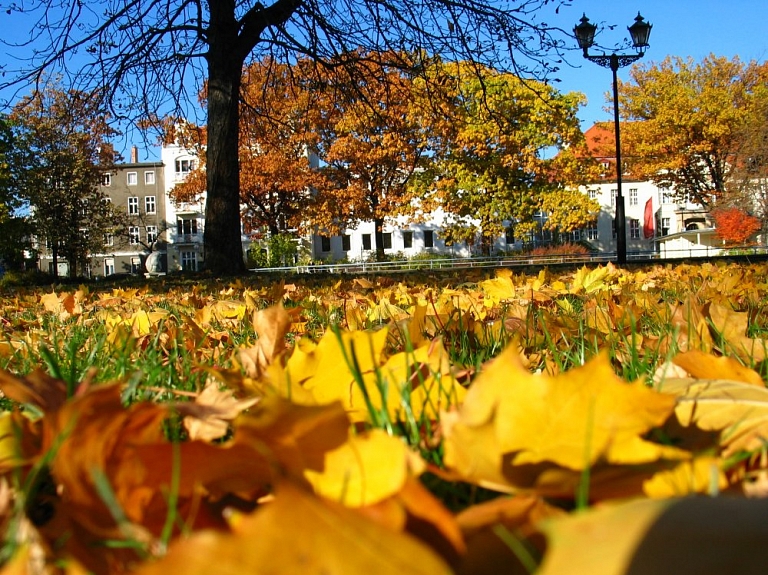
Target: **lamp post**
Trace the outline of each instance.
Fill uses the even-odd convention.
[[[619,54],[615,52],[609,54],[591,55],[588,51],[594,43],[594,38],[597,26],[591,23],[585,14],[581,19],[580,23],[574,27],[574,33],[585,58],[596,63],[600,66],[610,68],[612,72],[615,133],[616,175],[617,189],[616,202],[615,225],[617,240],[617,263],[622,264],[626,263],[626,224],[624,198],[622,191],[622,170],[617,79],[617,72],[620,67],[626,66],[643,57],[644,53],[643,49],[647,47],[652,25],[644,20],[639,12],[632,26],[628,27],[632,40],[633,47],[639,50],[637,54]]]

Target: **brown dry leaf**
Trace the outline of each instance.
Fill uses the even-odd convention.
[[[718,304],[711,303],[707,309],[714,331],[726,341],[727,347],[724,352],[729,353],[733,352],[745,362],[754,364],[764,361],[768,355],[768,340],[760,338],[751,338],[746,335],[749,323],[749,316],[747,312],[737,312]]]
[[[512,575],[526,575],[530,573],[529,568],[501,537],[506,535],[520,542],[521,547],[525,548],[537,555],[544,551],[544,542],[538,528],[538,522],[548,518],[557,518],[567,516],[566,512],[545,502],[541,497],[530,495],[517,495],[513,497],[499,497],[490,501],[471,506],[457,515],[457,521],[467,541],[467,550],[456,570],[459,575],[494,575],[499,573],[499,566],[504,565],[504,573]]]
[[[343,445],[349,438],[350,421],[342,405],[337,402],[321,405],[297,405],[278,396],[266,396],[246,414],[241,415],[234,423],[234,445],[248,447],[259,453],[283,473],[295,477],[302,477],[306,470],[320,471],[324,468],[326,453]]]
[[[0,370],[0,390],[9,398],[20,403],[33,405],[44,412],[51,412],[60,408],[67,399],[67,388],[64,382],[54,378],[38,369],[25,376],[17,376],[5,370]]]
[[[695,426],[703,430],[720,431],[720,444],[724,458],[741,451],[753,451],[763,448],[768,440],[768,389],[741,382],[721,380],[670,379],[661,383],[661,388],[664,392],[674,394],[677,398],[675,413],[682,426]]]
[[[88,293],[82,288],[74,293],[62,293],[58,295],[54,292],[40,296],[40,300],[45,310],[51,313],[56,314],[61,321],[65,321],[72,317],[83,313],[83,308],[82,304],[87,294]]]
[[[450,574],[451,570],[437,554],[411,536],[392,531],[343,506],[319,498],[289,482],[278,484],[274,501],[264,505],[253,514],[237,518],[232,535],[204,530],[172,545],[167,556],[136,571],[134,575],[193,575],[258,573],[263,575],[291,573],[302,573],[388,575],[418,574],[431,575]]]
[[[681,303],[674,306],[671,311],[670,326],[679,329],[677,336],[677,348],[682,351],[697,350],[708,352],[713,349],[713,342],[705,312],[694,300],[692,296]]]
[[[239,359],[249,377],[258,378],[267,367],[278,360],[285,353],[285,337],[291,325],[291,317],[281,303],[269,308],[253,312],[253,327],[258,336],[256,343],[250,348],[240,350]]]
[[[337,447],[347,439],[349,421],[339,404],[313,408],[296,406],[275,397],[264,398],[249,415],[242,415],[236,420],[234,440],[220,446],[200,441],[168,442],[163,431],[162,422],[174,412],[183,415],[196,408],[187,403],[174,406],[140,402],[124,409],[120,397],[120,385],[114,384],[82,389],[59,409],[46,413],[40,421],[42,441],[38,454],[51,453],[50,469],[56,495],[52,497],[53,515],[39,526],[40,532],[55,552],[74,556],[95,574],[127,569],[139,559],[134,549],[97,545],[104,540],[123,541],[126,536],[149,545],[162,531],[167,520],[170,489],[174,491],[179,522],[193,529],[224,524],[213,499],[233,493],[252,498],[267,491],[278,473],[300,477],[305,468],[321,469],[325,452]],[[99,485],[108,485],[113,495],[107,500],[100,494]],[[117,506],[125,519],[118,523],[113,512]]]
[[[621,504],[607,505],[562,519],[542,523],[548,540],[547,551],[537,575],[658,575],[692,573],[699,575],[720,575],[727,573],[758,575],[764,573],[768,558],[768,523],[764,520],[768,512],[768,500],[752,500],[737,498],[696,498],[656,500],[636,500]]]
[[[682,368],[694,379],[720,379],[738,381],[765,387],[762,377],[754,370],[746,367],[738,361],[729,357],[718,357],[696,350],[680,353],[672,359],[673,363]]]
[[[189,415],[184,416],[184,425],[187,430],[190,439],[198,439],[204,441],[213,441],[226,435],[230,422],[236,418],[240,413],[257,403],[259,399],[254,397],[241,400],[236,399],[232,390],[219,388],[217,381],[210,377],[205,387],[192,404],[187,407]],[[193,414],[188,410],[194,410]]]

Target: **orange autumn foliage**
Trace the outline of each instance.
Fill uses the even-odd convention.
[[[715,224],[717,236],[722,239],[729,245],[745,245],[749,243],[754,234],[760,230],[762,226],[759,219],[735,207],[721,208],[713,210],[711,214]]]

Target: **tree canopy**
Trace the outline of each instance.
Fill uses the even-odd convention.
[[[483,244],[504,233],[504,220],[514,222],[520,234],[532,230],[534,213],[541,211],[549,214],[548,227],[554,231],[567,232],[583,227],[596,218],[600,205],[578,192],[569,195],[567,189],[591,179],[590,163],[576,113],[584,97],[577,93],[563,94],[544,84],[488,69],[479,74],[466,63],[440,65],[439,72],[445,100],[440,108],[434,108],[434,95],[424,99],[425,111],[440,128],[432,131],[435,149],[435,160],[430,170],[423,174],[418,183],[422,187],[436,186],[435,202],[455,218],[445,231],[448,242],[472,241],[479,232]]]
[[[753,148],[758,139],[752,139],[752,151],[746,151],[749,139],[764,121],[768,92],[765,88],[768,78],[768,63],[747,62],[710,55],[700,62],[670,56],[658,64],[637,65],[632,68],[629,82],[620,82],[620,111],[625,122],[623,147],[632,152],[625,156],[635,176],[651,178],[659,184],[673,188],[677,194],[710,208],[729,200],[728,196],[736,190],[734,174],[760,153]],[[756,145],[764,151],[765,141]]]
[[[238,138],[241,77],[244,63],[272,56],[278,61],[291,62],[302,56],[343,66],[340,57],[357,48],[364,53],[394,54],[424,52],[515,70],[523,75],[545,75],[557,67],[557,59],[548,57],[561,48],[563,35],[536,16],[543,7],[570,4],[571,0],[460,1],[440,0],[426,2],[366,0],[276,0],[272,2],[221,0],[206,3],[201,0],[104,0],[96,4],[72,0],[39,0],[9,5],[8,26],[14,26],[16,14],[21,22],[35,21],[24,58],[19,68],[4,67],[5,78],[0,87],[16,82],[39,82],[50,69],[61,71],[74,88],[102,97],[116,118],[157,115],[170,104],[183,117],[205,80],[207,84],[206,124],[208,128],[205,248],[207,268],[220,275],[244,270],[240,233]]]
[[[88,94],[74,90],[61,90],[50,84],[46,89],[20,101],[11,114],[14,132],[14,149],[10,166],[16,192],[28,206],[31,229],[40,245],[48,245],[53,257],[53,274],[58,275],[58,259],[63,256],[68,262],[70,275],[75,276],[92,253],[97,253],[103,249],[105,233],[114,233],[124,223],[98,187],[103,173],[111,168],[114,157],[107,140],[113,133],[95,99]]]

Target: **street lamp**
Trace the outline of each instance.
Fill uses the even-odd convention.
[[[591,23],[585,14],[581,19],[580,23],[574,27],[574,33],[585,58],[603,67],[611,68],[613,79],[613,95],[614,109],[617,189],[615,223],[617,239],[617,263],[622,264],[626,263],[626,226],[624,198],[622,192],[622,169],[620,139],[620,131],[617,80],[617,72],[620,67],[626,66],[643,57],[645,48],[649,46],[648,41],[652,25],[644,20],[639,12],[632,26],[628,27],[632,40],[632,46],[639,51],[635,54],[619,54],[615,52],[611,54],[592,55],[587,52],[594,43],[594,38],[597,26]]]

